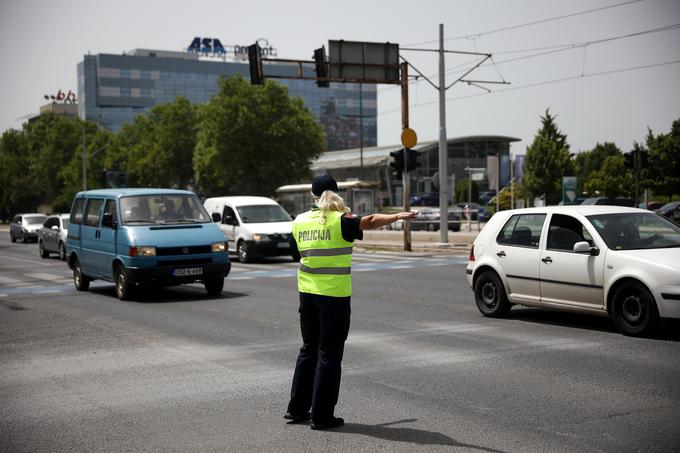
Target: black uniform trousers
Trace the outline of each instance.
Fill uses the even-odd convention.
[[[299,309],[301,330],[303,343],[298,356],[292,384],[291,397],[287,410],[294,414],[304,414],[311,409],[313,423],[322,423],[331,419],[334,415],[334,408],[337,403],[341,378],[341,365],[345,341],[348,335],[350,322],[350,297],[334,297],[317,295],[301,292]]]

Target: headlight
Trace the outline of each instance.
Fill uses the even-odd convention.
[[[226,242],[217,242],[211,244],[211,251],[214,252],[226,252],[227,250],[227,246]]]
[[[254,241],[259,242],[270,241],[270,239],[268,235],[264,234],[253,234],[252,236]]]
[[[130,247],[129,250],[129,256],[156,256],[156,248],[152,246],[142,246],[140,247]]]

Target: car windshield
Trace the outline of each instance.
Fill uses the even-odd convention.
[[[121,216],[123,224],[146,224],[150,223],[157,224],[186,223],[206,223],[212,221],[209,216],[195,195],[189,194],[161,194],[157,195],[127,196],[120,199]]]
[[[24,219],[25,223],[29,225],[37,224],[41,224],[45,221],[46,217],[47,216],[25,216]]]
[[[587,217],[590,222],[594,226],[609,248],[613,250],[628,250],[651,249],[680,247],[680,227],[662,217],[652,213],[622,213],[616,214],[592,215]]]
[[[69,218],[67,217],[62,217],[62,222],[64,231],[65,230],[67,230],[69,226]]]
[[[252,205],[248,206],[240,206],[236,208],[243,223],[260,223],[283,222],[288,222],[292,220],[286,211],[280,205]]]

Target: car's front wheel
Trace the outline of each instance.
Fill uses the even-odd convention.
[[[41,239],[39,242],[39,251],[40,257],[44,259],[49,257],[49,252],[46,251],[44,247],[44,243]]]
[[[653,297],[645,286],[638,282],[631,281],[625,283],[617,288],[613,294],[610,314],[614,322],[621,332],[626,335],[635,336],[647,336],[653,333],[657,326],[659,321],[659,314]]]
[[[492,271],[486,271],[477,278],[474,288],[475,292],[475,299],[478,309],[484,316],[493,317],[500,317],[505,315],[509,311],[511,306],[508,301],[504,286],[496,273]]]
[[[247,263],[252,260],[251,259],[249,253],[247,242],[242,240],[238,243],[237,247],[237,251],[239,262],[243,263]]]
[[[205,288],[209,296],[219,296],[223,290],[224,282],[224,277],[218,277],[216,278],[209,278],[204,281]]]
[[[58,251],[59,259],[63,261],[67,260],[66,259],[66,253],[64,244],[61,241],[59,244]]]
[[[134,284],[130,282],[126,271],[124,267],[120,264],[116,266],[114,274],[116,294],[120,300],[129,300],[131,296],[133,290]]]

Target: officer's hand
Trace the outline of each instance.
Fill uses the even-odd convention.
[[[412,211],[410,212],[402,212],[397,214],[397,219],[400,220],[413,219],[417,217],[418,213],[417,211]]]

